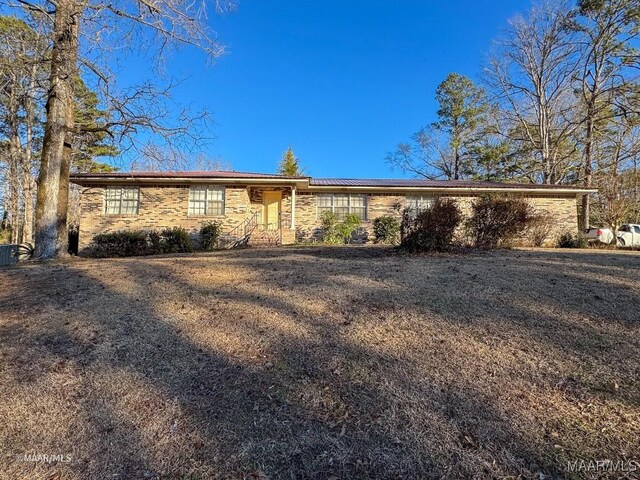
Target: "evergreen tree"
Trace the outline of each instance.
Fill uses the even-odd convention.
[[[74,136],[72,144],[73,150],[72,171],[84,173],[106,173],[117,171],[117,168],[103,162],[97,161],[96,157],[115,157],[119,152],[114,144],[109,142],[110,138],[107,129],[103,128],[108,118],[108,112],[99,108],[99,100],[97,94],[86,85],[82,79],[78,77],[75,83],[74,91],[75,97],[75,115],[74,120],[77,132]]]
[[[473,174],[473,165],[471,165],[467,154],[469,150],[477,140],[478,128],[484,115],[488,108],[488,104],[484,90],[476,85],[469,78],[452,72],[436,89],[436,99],[439,103],[438,116],[438,121],[433,124],[434,128],[448,135],[450,148],[452,156],[452,178],[456,179]]]
[[[279,164],[278,173],[283,175],[290,176],[300,176],[304,173],[302,169],[299,164],[299,159],[295,156],[291,146],[287,150],[283,155]]]
[[[489,156],[495,157],[499,152],[495,149],[489,153],[489,145],[482,145],[481,139],[489,139],[487,121],[490,105],[483,89],[479,87],[469,78],[452,72],[436,89],[436,99],[440,105],[437,112],[438,120],[414,134],[410,142],[399,144],[394,152],[390,152],[386,158],[387,162],[417,176],[432,179],[456,179],[474,177],[494,178],[504,174],[484,165],[479,165],[480,161],[489,164]],[[486,169],[492,172],[485,173]]]

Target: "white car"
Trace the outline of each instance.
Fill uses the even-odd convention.
[[[624,247],[640,247],[640,225],[636,224],[623,224],[618,231],[616,236],[617,238],[617,245]]]
[[[611,229],[606,228],[590,227],[586,233],[588,241],[592,243],[598,242],[602,243],[611,244],[615,238],[617,246],[624,247],[635,247],[640,246],[640,225],[636,224],[623,224],[614,236],[614,234]]]
[[[590,227],[586,232],[587,240],[591,243],[603,243],[608,244],[612,243],[615,237],[612,231],[608,228]]]

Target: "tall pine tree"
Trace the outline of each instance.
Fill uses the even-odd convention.
[[[473,173],[473,167],[469,163],[467,153],[472,146],[477,140],[478,127],[484,114],[488,108],[485,92],[468,78],[456,73],[450,73],[442,83],[437,87],[436,96],[439,106],[437,113],[438,119],[432,126],[447,135],[452,156],[452,177],[456,180]]]

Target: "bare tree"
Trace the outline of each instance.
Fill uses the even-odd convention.
[[[66,233],[66,216],[68,197],[72,135],[78,132],[74,123],[74,80],[80,73],[80,66],[96,76],[107,99],[118,98],[111,95],[113,76],[108,73],[109,56],[104,54],[110,42],[117,41],[121,47],[155,50],[155,57],[162,60],[167,49],[173,46],[189,45],[201,48],[213,59],[224,51],[209,29],[205,22],[207,7],[212,6],[219,10],[229,6],[227,2],[203,0],[199,3],[188,0],[117,0],[113,1],[87,0],[16,0],[11,5],[22,10],[26,14],[45,15],[51,22],[50,42],[51,46],[49,90],[47,96],[47,111],[38,184],[38,193],[36,209],[36,255],[40,258],[49,258],[66,253]],[[150,129],[163,135],[177,134],[176,130],[169,128],[162,130],[159,122],[149,122],[150,115],[139,115],[140,110],[130,107],[143,99],[157,98],[137,91],[132,93],[121,101],[111,100],[117,119],[96,127],[110,131],[131,132],[130,125]]]
[[[176,171],[192,169],[202,171],[219,171],[224,170],[228,171],[232,170],[231,164],[220,159],[212,159],[202,154],[197,154],[193,157],[175,149],[157,147],[159,146],[151,144],[145,146],[140,156],[135,158],[130,164],[128,168],[133,171]]]
[[[8,198],[13,242],[31,241],[33,221],[33,208],[35,189],[33,153],[36,148],[34,138],[38,129],[37,107],[42,91],[42,84],[47,47],[34,27],[14,17],[2,16],[0,22],[0,131],[7,140],[9,154],[7,160],[10,173],[6,178],[8,186]]]
[[[535,5],[527,16],[517,16],[510,21],[507,35],[497,42],[496,51],[486,70],[487,82],[508,121],[513,125],[512,133],[514,141],[527,143],[539,161],[542,183],[553,184],[562,182],[566,176],[567,164],[573,160],[575,149],[570,148],[577,125],[577,104],[573,89],[573,80],[580,58],[576,32],[570,28],[573,13],[567,4],[548,1]]]
[[[637,83],[639,78],[640,56],[631,43],[640,35],[640,3],[636,0],[606,0],[595,2],[591,0],[579,0],[578,5],[580,15],[575,24],[575,30],[582,34],[582,44],[585,54],[579,73],[581,99],[583,108],[583,143],[582,182],[585,187],[591,187],[593,178],[594,154],[596,143],[602,140],[609,123],[614,115],[622,115],[627,110],[622,106],[625,97],[630,91],[629,86]],[[582,229],[589,225],[590,207],[590,197],[585,195],[582,199],[580,222]]]
[[[21,172],[22,178],[22,185],[24,212],[23,231],[23,242],[33,242],[34,214],[34,202],[36,191],[36,182],[33,174],[34,166],[33,154],[35,147],[35,140],[36,132],[39,128],[39,123],[36,112],[38,108],[40,89],[38,85],[38,79],[41,72],[41,64],[35,63],[31,66],[31,71],[27,88],[24,99],[25,123],[25,144],[23,149],[24,153]]]
[[[389,164],[415,176],[430,179],[454,179],[456,168],[456,157],[450,146],[448,139],[440,132],[432,128],[423,128],[412,136],[410,142],[400,143],[393,152],[387,153],[386,160]]]
[[[594,182],[598,189],[592,216],[599,224],[605,225],[615,231],[623,223],[635,217],[640,207],[637,189],[638,180],[637,175],[637,168],[640,158],[640,115],[633,113],[618,114],[612,113],[613,119],[609,121],[605,131],[600,132],[601,136],[598,142],[594,142],[592,152],[597,159],[595,163]]]
[[[18,237],[18,233],[20,228],[19,215],[19,167],[20,145],[18,116],[19,112],[19,102],[17,84],[17,73],[14,71],[10,73],[10,81],[7,93],[7,98],[5,112],[5,125],[7,130],[6,134],[8,138],[8,178],[7,205],[9,221],[12,226],[10,241],[16,244]]]

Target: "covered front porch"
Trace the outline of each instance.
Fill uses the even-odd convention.
[[[243,222],[237,225],[231,230],[223,234],[223,241],[232,242],[237,242],[248,245],[283,245],[295,243],[296,221],[295,211],[296,199],[296,185],[289,186],[247,186],[249,205],[249,214]]]

